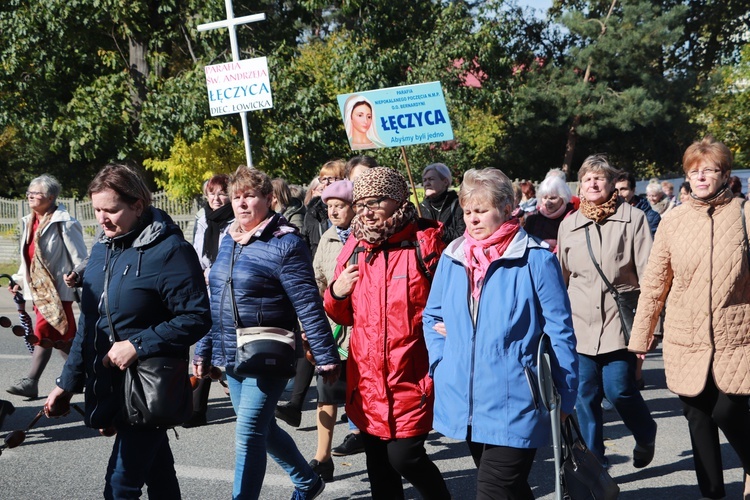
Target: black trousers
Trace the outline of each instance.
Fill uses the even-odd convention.
[[[405,499],[402,482],[402,476],[416,488],[424,499],[433,500],[451,499],[450,494],[439,470],[427,455],[424,446],[427,434],[409,438],[386,440],[361,432],[366,455],[366,462],[373,500],[400,500]]]
[[[528,478],[535,458],[536,448],[525,449],[479,443],[468,441],[469,450],[478,469],[476,498],[484,500],[533,500],[534,496],[528,482]]]
[[[294,408],[301,410],[304,403],[306,395],[309,389],[314,373],[315,367],[303,357],[297,360],[296,371],[292,392],[289,402]]]
[[[750,473],[750,410],[748,406],[749,397],[728,395],[719,390],[710,371],[704,391],[694,397],[680,396],[683,406],[683,412],[688,422],[698,483],[701,493],[705,497],[715,499],[725,497],[725,487],[718,429],[722,430],[728,441],[738,455],[746,474]]]

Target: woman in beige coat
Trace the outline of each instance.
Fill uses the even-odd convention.
[[[683,167],[692,189],[692,197],[663,217],[642,283],[642,289],[629,347],[632,352],[644,353],[655,346],[653,331],[665,302],[669,300],[664,327],[663,354],[668,388],[680,396],[689,427],[700,494],[707,498],[723,498],[725,493],[718,431],[719,427],[740,457],[745,472],[750,474],[750,413],[748,409],[750,385],[750,275],[747,236],[742,221],[742,208],[750,220],[750,202],[742,207],[742,200],[734,198],[727,186],[732,164],[731,153],[725,145],[709,137],[690,146],[684,154]],[[750,494],[746,475],[745,499]]]
[[[586,443],[604,465],[608,462],[604,455],[602,401],[605,396],[615,407],[627,428],[633,433],[636,443],[633,453],[633,465],[637,468],[645,467],[653,460],[656,425],[637,387],[635,378],[636,356],[628,351],[616,303],[595,266],[588,249],[587,236],[595,259],[609,282],[620,292],[638,290],[640,278],[644,272],[652,243],[651,235],[645,214],[618,196],[614,180],[619,171],[611,166],[603,155],[592,155],[585,160],[578,173],[581,199],[580,209],[563,220],[558,231],[558,255],[570,298],[579,356],[579,388],[575,411]]]

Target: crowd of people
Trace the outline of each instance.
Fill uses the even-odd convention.
[[[746,227],[750,209],[732,172],[732,155],[725,145],[707,136],[689,147],[683,157],[684,180],[676,197],[673,183],[650,181],[643,196],[637,195],[635,177],[613,166],[605,155],[589,155],[578,170],[578,191],[573,193],[564,172],[553,168],[541,183],[513,182],[497,168],[465,171],[456,192],[451,169],[438,162],[422,169],[424,195],[417,206],[404,176],[366,156],[326,162],[305,192],[244,165],[231,174],[215,174],[202,186],[207,205],[197,216],[192,248],[168,214],[151,205],[151,195],[137,169],[116,163],[102,168],[88,189],[102,231],[89,253],[83,241],[81,226],[56,200],[61,185],[47,174],[30,181],[27,197],[32,212],[23,220],[21,263],[12,292],[21,291],[34,308],[33,357],[28,375],[6,391],[19,397],[38,398],[38,381],[54,348],[67,358],[61,375],[45,403],[47,417],[65,414],[75,393],[85,392],[85,423],[115,438],[105,477],[104,498],[138,498],[145,484],[151,498],[181,498],[166,428],[132,425],[123,409],[124,372],[132,365],[154,356],[186,358],[193,343],[194,408],[184,427],[205,426],[211,379],[222,379],[236,415],[233,499],[259,498],[269,455],[291,478],[293,499],[315,499],[335,477],[334,457],[363,453],[373,499],[404,499],[404,478],[426,499],[451,499],[450,486],[425,450],[430,431],[463,441],[476,466],[476,497],[482,499],[533,499],[529,475],[538,448],[549,444],[552,423],[537,388],[537,351],[544,335],[550,339],[552,377],[560,397],[561,419],[577,418],[583,438],[604,469],[608,467],[603,431],[604,411],[615,410],[633,437],[632,466],[648,467],[658,449],[657,424],[641,392],[646,386],[640,367],[646,354],[662,343],[667,385],[681,399],[691,440],[698,488],[703,498],[725,498],[719,429],[738,455],[746,475],[744,497],[750,496],[750,321],[750,251]],[[264,372],[247,374],[237,335],[267,335],[272,330],[297,347],[294,380]],[[297,428],[313,377],[317,378],[317,450],[308,461],[279,421]],[[350,427],[340,446],[333,447],[334,424],[342,404]],[[0,400],[0,424],[14,406]],[[73,317],[72,300],[80,300],[80,318]],[[291,382],[291,398],[280,401]]]

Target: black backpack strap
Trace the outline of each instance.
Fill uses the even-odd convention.
[[[745,204],[747,200],[743,200],[741,203],[741,219],[744,238],[748,254],[749,263],[750,261],[750,243],[748,240],[748,235],[746,218],[745,209]]]

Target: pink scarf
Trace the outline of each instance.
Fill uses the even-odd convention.
[[[520,224],[518,218],[512,218],[501,225],[496,232],[487,238],[482,240],[476,240],[468,234],[468,229],[464,234],[465,241],[464,246],[464,250],[472,288],[472,295],[476,301],[479,298],[484,279],[491,263],[501,257],[504,253],[520,228]]]
[[[562,216],[567,207],[567,203],[563,203],[556,211],[551,212],[546,208],[546,204],[540,202],[537,206],[537,210],[545,217],[552,220],[556,219],[561,216]]]

